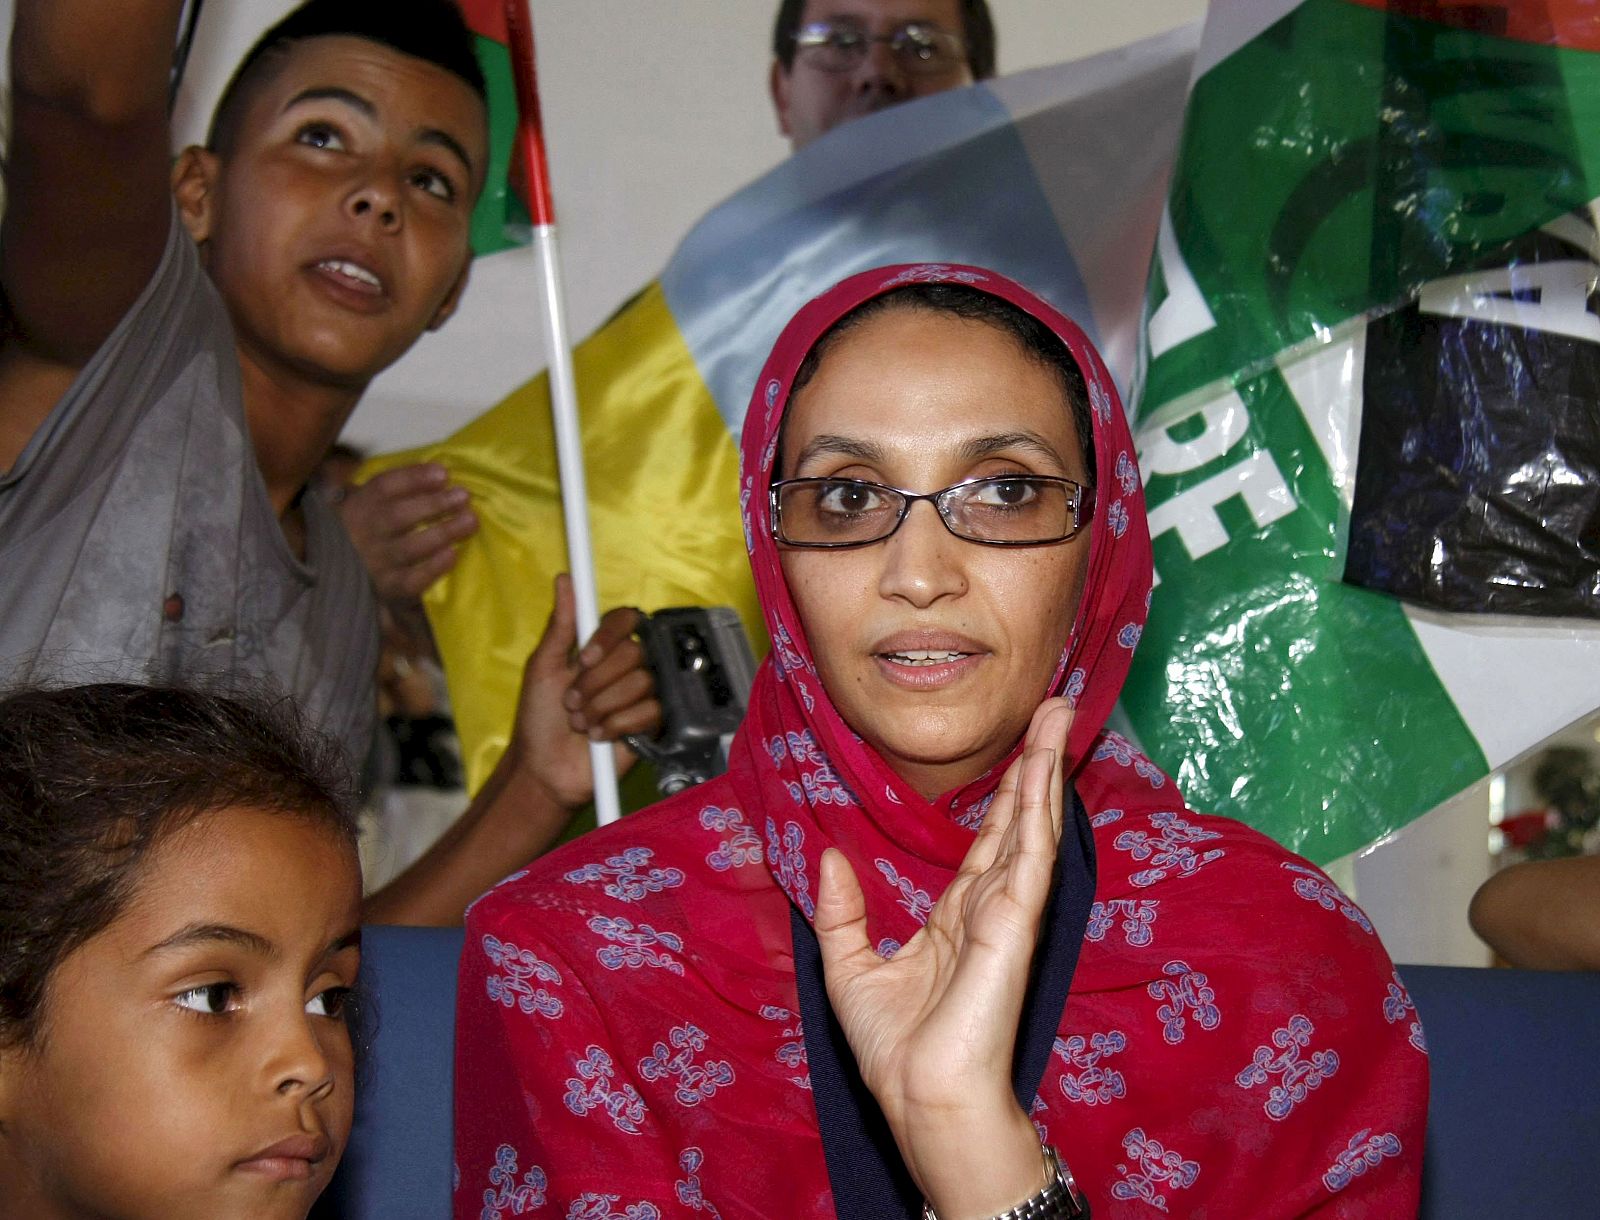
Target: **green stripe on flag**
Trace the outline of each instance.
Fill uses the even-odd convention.
[[[531,223],[526,207],[510,183],[518,114],[509,50],[503,43],[478,34],[476,38],[476,51],[487,85],[489,118],[489,162],[484,188],[472,217],[471,242],[474,255],[486,255],[527,243]]]

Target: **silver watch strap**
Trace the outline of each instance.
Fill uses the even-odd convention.
[[[995,1216],[992,1220],[1085,1220],[1091,1213],[1070,1171],[1061,1160],[1053,1145],[1044,1145],[1042,1150],[1046,1171],[1046,1184],[1039,1193]],[[924,1202],[923,1220],[939,1220],[931,1204]]]

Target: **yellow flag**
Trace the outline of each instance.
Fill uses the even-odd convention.
[[[659,283],[653,283],[575,350],[574,356],[600,609],[629,604],[647,611],[682,605],[730,605],[739,613],[759,651],[766,646],[739,518],[737,447],[672,318]],[[471,496],[480,531],[462,546],[456,568],[427,592],[424,602],[445,667],[471,791],[481,786],[505,748],[514,716],[524,662],[541,635],[551,609],[553,577],[568,569],[547,377],[542,374],[441,443],[375,459],[362,470],[362,478],[414,462],[438,461]]]

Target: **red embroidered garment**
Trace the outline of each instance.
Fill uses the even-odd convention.
[[[1066,758],[1092,823],[1097,859],[1095,899],[1057,1040],[1032,1110],[1036,1125],[1071,1166],[1099,1219],[1164,1214],[1238,1217],[1415,1215],[1428,1087],[1426,1054],[1416,1014],[1368,920],[1320,871],[1242,824],[1189,812],[1171,780],[1104,724],[1118,695],[1149,604],[1151,554],[1132,440],[1108,372],[1078,328],[1016,284],[980,269],[934,265],[882,269],[853,277],[810,304],[786,327],[761,376],[743,430],[742,500],[754,574],[774,646],[759,672],[728,774],[566,846],[495,888],[470,909],[460,978],[456,1075],[456,1220],[542,1215],[580,1219],[832,1217],[833,1205],[798,1023],[789,905],[812,915],[820,854],[830,844],[847,853],[866,893],[871,938],[885,954],[912,936],[958,867],[1004,768],[929,803],[898,777],[839,718],[821,687],[770,536],[766,493],[788,387],[808,349],[837,318],[878,293],[915,281],[963,282],[1012,302],[1050,327],[1071,349],[1090,392],[1098,489],[1083,598],[1052,688],[1077,706]]]

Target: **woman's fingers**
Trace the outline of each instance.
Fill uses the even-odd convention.
[[[1024,740],[1023,752],[1011,765],[1002,777],[978,835],[961,868],[961,873],[982,873],[992,867],[998,858],[1014,850],[1017,839],[1014,829],[1021,779],[1029,754],[1041,748],[1054,749],[1057,759],[1064,756],[1066,739],[1074,713],[1064,699],[1052,698],[1044,701],[1035,712]],[[1059,798],[1055,804],[1055,822],[1060,825]]]
[[[818,896],[813,923],[822,957],[825,982],[831,998],[838,1004],[838,992],[861,972],[882,962],[872,949],[868,938],[865,899],[854,870],[842,852],[830,847],[823,852],[819,870]]]

